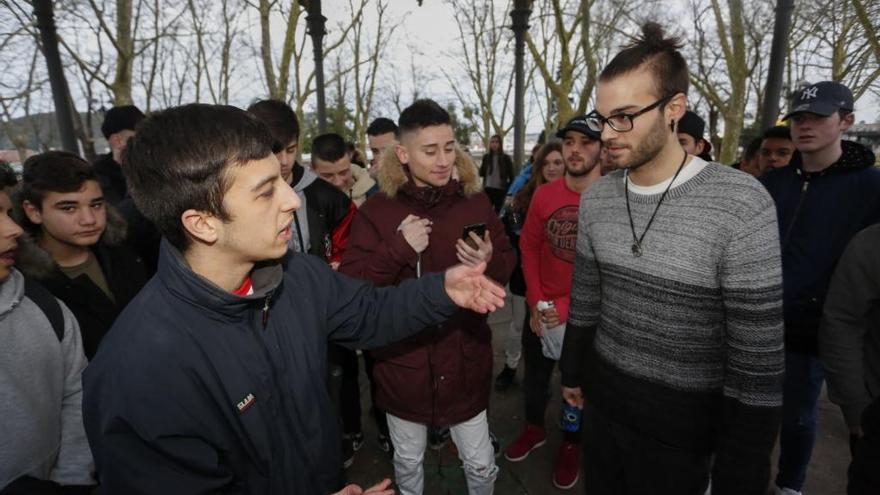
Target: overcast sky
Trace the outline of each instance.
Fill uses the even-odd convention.
[[[399,82],[408,86],[411,79],[410,58],[414,48],[419,55],[416,59],[417,69],[427,74],[422,94],[440,100],[455,100],[448,83],[440,70],[441,65],[450,68],[455,66],[455,59],[451,56],[457,49],[458,30],[454,21],[452,7],[442,0],[425,0],[420,8],[416,0],[393,0],[390,7],[391,19],[405,18],[400,30],[395,34],[396,42],[390,44],[386,53],[386,60],[396,67]],[[877,122],[880,115],[880,102],[864,96],[856,104],[857,121]],[[339,0],[324,1],[325,14],[328,18],[328,26],[335,26],[348,12],[344,9],[331,7]],[[540,117],[536,114],[527,124],[529,131],[539,131],[542,125]],[[365,22],[367,26],[376,26],[376,20],[371,11],[366,17]],[[502,9],[507,2],[496,2],[496,6]]]

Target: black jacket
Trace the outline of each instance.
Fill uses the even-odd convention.
[[[112,153],[108,153],[103,155],[99,155],[93,164],[93,168],[97,176],[103,192],[105,200],[114,207],[117,207],[127,195],[127,182],[121,167],[113,158]]]
[[[143,261],[121,243],[120,229],[125,227],[112,215],[107,228],[99,243],[92,248],[113,296],[113,301],[85,274],[73,279],[64,274],[48,253],[28,237],[20,241],[18,268],[26,275],[38,281],[70,309],[80,326],[84,353],[89,360],[93,358],[102,339],[120,313],[146,283],[147,275]]]
[[[773,170],[761,179],[776,203],[782,255],[786,350],[814,355],[818,354],[817,334],[830,279],[840,256],[854,235],[866,227],[880,221],[880,169],[874,167],[874,155],[870,150],[854,142],[842,141],[843,154],[837,162],[819,173],[807,173],[803,170],[800,153],[795,153],[789,166]]]
[[[328,340],[353,348],[367,348],[387,344],[447,319],[456,309],[444,291],[442,274],[431,274],[395,288],[375,289],[372,285],[340,275],[318,258],[289,252],[281,261],[263,263],[252,272],[253,295],[241,298],[219,288],[190,270],[179,252],[163,240],[158,273],[122,313],[83,376],[83,408],[85,428],[94,455],[103,493],[152,494],[232,493],[269,494],[328,494],[341,488],[340,431],[326,385]]]
[[[843,254],[831,280],[823,313],[823,320],[819,335],[820,351],[828,383],[828,394],[830,399],[841,407],[846,423],[851,427],[860,425],[862,413],[873,400],[880,397],[880,256],[877,252],[877,247],[880,243],[880,224],[875,224],[856,235]]]
[[[339,227],[341,226],[351,207],[351,199],[344,193],[323,179],[316,179],[307,185],[302,191],[306,198],[306,213],[308,217],[308,222],[310,241],[309,253],[318,256],[326,261],[330,261],[329,249],[331,240]],[[305,169],[297,163],[293,168],[292,184],[296,185],[303,177]],[[347,243],[348,234],[345,232],[343,241]]]
[[[514,176],[513,171],[513,165],[511,157],[504,153],[500,153],[498,162],[501,167],[502,190],[506,191],[508,187],[513,180]],[[483,156],[479,172],[479,176],[483,178],[485,187],[485,179],[493,173],[493,166],[492,153],[488,153]]]
[[[97,176],[106,201],[119,210],[126,222],[127,226],[126,243],[144,262],[147,274],[151,275],[155,273],[157,264],[159,245],[161,236],[157,228],[137,208],[127,189],[127,181],[122,171],[122,167],[112,158],[112,152],[104,155],[100,155],[93,164],[93,168]]]

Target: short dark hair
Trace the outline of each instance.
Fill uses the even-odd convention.
[[[680,93],[687,95],[689,86],[689,75],[686,62],[679,50],[683,45],[679,37],[667,37],[661,25],[655,22],[647,22],[641,28],[642,34],[631,44],[627,46],[614,57],[602,71],[599,77],[599,81],[607,81],[644,67],[654,76],[655,85],[659,98],[670,96]]]
[[[451,125],[451,119],[449,113],[437,103],[430,99],[419,99],[414,102],[401,113],[399,120],[399,134],[401,135],[428,127],[440,125]]]
[[[776,126],[768,128],[762,135],[762,139],[775,138],[781,139],[792,140],[791,136],[790,127],[786,126]]]
[[[751,139],[744,149],[743,156],[743,160],[750,160],[756,157],[760,150],[761,145],[763,140],[762,136]]]
[[[272,99],[259,101],[249,106],[247,111],[265,123],[269,130],[273,139],[272,148],[273,153],[277,153],[284,149],[291,142],[299,139],[300,131],[300,125],[296,114],[292,108],[287,104],[281,101]]]
[[[370,136],[376,136],[389,133],[393,133],[396,135],[398,131],[398,127],[393,120],[384,117],[380,117],[373,120],[366,129],[366,134]]]
[[[97,182],[98,178],[90,164],[77,155],[66,151],[48,151],[30,157],[24,162],[21,185],[17,203],[27,201],[41,211],[46,194],[51,192],[66,193],[79,191],[86,181],[92,180]],[[31,222],[21,211],[17,219],[23,228],[32,234],[41,232],[41,227]]]
[[[66,151],[49,151],[29,157],[23,164],[23,169],[21,191],[21,199],[28,201],[40,209],[45,195],[50,192],[66,193],[79,191],[85,182],[91,180],[98,181],[97,176],[89,163],[77,155]]]
[[[332,133],[327,133],[317,136],[312,143],[312,156],[313,160],[316,158],[328,162],[335,162],[339,160],[348,153],[349,149],[343,137],[338,134]]]
[[[18,177],[16,173],[9,162],[0,160],[0,188],[10,188],[15,187],[18,183]]]
[[[123,167],[132,196],[138,209],[153,222],[170,243],[183,251],[190,245],[191,241],[181,221],[182,212],[191,209],[208,212],[227,222],[232,217],[223,207],[223,198],[230,186],[227,173],[230,167],[244,165],[251,161],[266,158],[272,154],[273,139],[266,125],[254,115],[232,106],[200,104],[188,104],[152,114],[139,124],[137,134],[130,140],[123,154]]]

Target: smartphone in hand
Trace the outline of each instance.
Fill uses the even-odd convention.
[[[486,227],[486,223],[477,223],[473,224],[467,225],[463,227],[462,238],[468,245],[474,249],[478,249],[476,243],[471,239],[469,234],[473,232],[482,239],[485,237]]]

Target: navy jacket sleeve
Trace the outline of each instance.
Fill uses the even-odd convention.
[[[318,273],[319,286],[326,292],[324,298],[328,320],[329,338],[339,344],[353,348],[370,348],[383,346],[402,339],[429,327],[444,322],[455,313],[457,307],[446,294],[443,273],[428,274],[420,279],[402,281],[397,287],[376,288],[372,284],[337,273],[325,265],[313,264],[318,269],[326,273]]]

